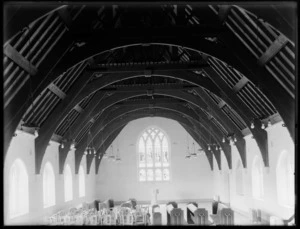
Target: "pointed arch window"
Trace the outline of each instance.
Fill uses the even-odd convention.
[[[261,159],[257,156],[256,156],[253,162],[252,169],[252,187],[253,197],[258,199],[262,199],[264,194],[263,177],[263,164]]]
[[[242,195],[244,194],[243,185],[243,172],[241,160],[238,160],[236,168],[236,192],[238,195]]]
[[[295,203],[294,180],[294,167],[292,161],[291,156],[288,152],[284,151],[283,151],[279,157],[276,169],[277,191],[277,195],[279,204],[283,206],[293,207]]]
[[[138,141],[138,161],[139,181],[143,182],[146,181],[166,181],[170,180],[170,149],[168,140],[166,134],[160,129],[156,127],[149,127],[142,133]]]
[[[82,166],[82,164],[79,169],[79,197],[84,197],[85,195],[85,175],[84,170]]]
[[[65,201],[69,201],[73,199],[73,189],[72,174],[70,166],[67,163],[64,170],[64,181]]]
[[[9,176],[9,218],[14,218],[25,214],[29,212],[29,198],[28,175],[26,167],[22,160],[18,159],[16,159],[12,165],[10,169]]]
[[[43,173],[43,192],[44,208],[49,207],[55,205],[55,177],[54,173],[53,168],[50,162],[47,162],[45,165]]]

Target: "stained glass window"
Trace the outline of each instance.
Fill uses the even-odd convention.
[[[139,181],[166,181],[170,179],[169,169],[170,163],[170,155],[168,141],[165,135],[160,129],[155,127],[152,127],[145,130],[141,136],[138,142],[138,157],[139,177]]]

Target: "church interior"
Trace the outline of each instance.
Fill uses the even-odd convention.
[[[3,39],[3,136],[4,161],[3,204],[4,225],[228,225],[296,225],[297,165],[297,102],[297,2],[229,2],[223,3],[195,2],[111,3],[99,2],[4,2]]]

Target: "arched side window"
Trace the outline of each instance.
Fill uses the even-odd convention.
[[[70,166],[67,163],[64,170],[64,185],[65,197],[65,201],[69,201],[73,199],[73,189],[72,178],[72,174]]]
[[[236,168],[236,178],[235,176],[236,184],[236,192],[238,195],[242,195],[244,194],[243,185],[243,172],[241,160],[238,160]]]
[[[79,171],[79,197],[84,197],[85,195],[85,175],[84,170],[82,166],[80,166]]]
[[[145,130],[140,137],[138,141],[138,161],[139,181],[143,182],[144,181],[166,181],[170,180],[170,173],[169,169],[170,165],[170,153],[168,140],[166,135],[159,128],[155,127],[150,127]]]
[[[16,159],[12,165],[10,169],[9,178],[9,218],[15,218],[15,217],[23,215],[29,212],[29,198],[28,175],[25,164],[24,164],[22,160],[18,159]]]
[[[258,199],[262,199],[264,194],[263,179],[263,167],[262,160],[257,156],[256,156],[253,162],[252,169],[252,189],[253,197]]]
[[[54,173],[53,168],[50,162],[47,162],[45,165],[43,173],[43,192],[44,208],[49,207],[55,205],[55,177]]]
[[[283,151],[280,156],[278,160],[276,171],[277,187],[277,195],[279,204],[285,206],[290,206],[292,207],[295,203],[294,182],[294,168],[292,160],[290,154],[285,151]]]

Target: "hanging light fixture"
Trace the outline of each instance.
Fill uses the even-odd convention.
[[[187,142],[187,153],[185,157],[185,159],[190,159],[191,157],[189,147],[189,143],[188,134],[187,132],[187,136],[186,140],[187,138],[186,144]]]
[[[114,161],[113,149],[113,145],[111,145],[110,148],[110,155],[108,157],[109,162],[110,161]]]
[[[263,123],[262,122],[261,129],[265,129],[265,124]]]
[[[60,146],[63,150],[64,147],[64,143],[62,142]]]
[[[214,149],[218,150],[218,145],[216,143],[216,148]]]
[[[189,151],[189,147],[187,147],[187,156],[186,154],[185,159],[190,159],[191,156]]]
[[[116,159],[115,159],[117,163],[120,163],[121,161],[121,159],[119,155],[119,149],[117,149],[117,154]]]
[[[211,150],[210,144],[208,144],[208,150]]]
[[[119,146],[118,137],[117,139],[117,148],[116,159],[115,159],[118,164],[122,161],[121,160],[119,152]]]
[[[220,145],[219,149],[221,152],[222,149]]]
[[[254,123],[254,121],[251,121],[251,123],[250,128],[253,129],[255,128]]]
[[[271,125],[271,120],[268,120],[268,126],[269,128],[272,124]]]
[[[71,144],[71,149],[74,150],[75,148],[75,140],[74,138]]]
[[[222,142],[225,143],[225,137],[223,135]]]
[[[196,152],[195,151],[195,145],[193,141],[193,152],[191,153],[191,157],[196,158],[197,156]]]
[[[233,141],[236,142],[237,142],[237,139],[235,135],[234,136]]]

